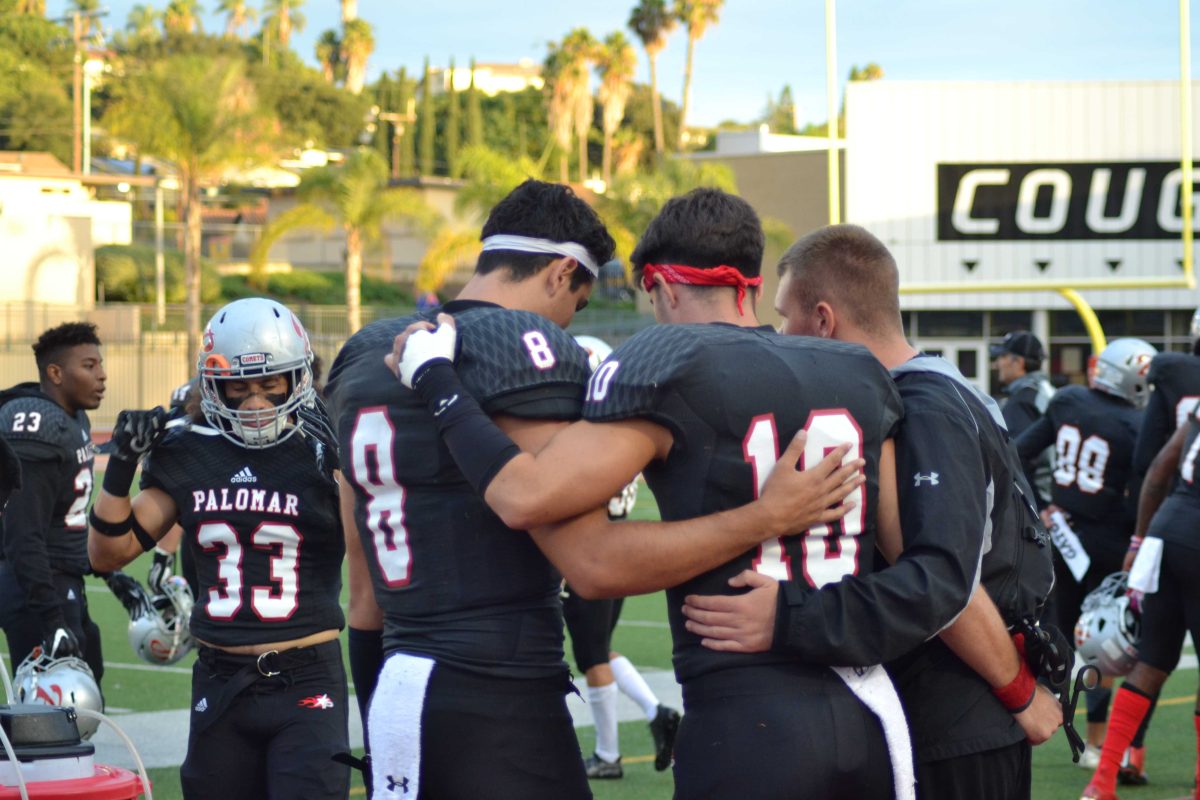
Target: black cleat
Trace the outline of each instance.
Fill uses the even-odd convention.
[[[620,757],[612,762],[607,761],[594,754],[584,761],[586,774],[589,779],[618,779],[623,778],[623,770]]]
[[[673,709],[660,704],[655,717],[649,724],[655,746],[655,757],[654,766],[657,771],[664,771],[671,765],[673,758],[673,748],[681,717],[679,713]]]

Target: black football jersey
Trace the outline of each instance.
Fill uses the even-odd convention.
[[[1065,510],[1080,524],[1112,531],[1116,539],[1127,539],[1132,532],[1133,512],[1137,500],[1128,498],[1127,491],[1132,475],[1132,457],[1142,413],[1129,404],[1103,392],[1079,386],[1068,386],[1059,390],[1049,404],[1045,415],[1016,440],[1021,457],[1027,460],[1050,444],[1056,449],[1051,491],[1053,502]]]
[[[1162,352],[1153,357],[1148,375],[1148,381],[1153,390],[1146,408],[1134,455],[1134,470],[1137,475],[1144,475],[1155,457],[1175,430],[1191,417],[1200,402],[1200,357],[1178,352]]]
[[[372,323],[349,340],[331,368],[326,393],[339,438],[343,469],[355,493],[355,515],[378,601],[385,614],[384,644],[387,651],[405,651],[489,676],[534,678],[565,674],[559,577],[528,535],[507,528],[466,481],[442,441],[423,400],[398,382],[383,362],[395,337],[416,319],[434,320],[436,309],[410,317]],[[589,371],[586,352],[555,324],[538,315],[474,301],[454,301],[441,309],[456,316],[458,349],[456,367],[463,385],[489,415],[506,414],[530,419],[577,420]]]
[[[1200,539],[1197,535],[1200,524],[1200,467],[1197,463],[1200,458],[1200,418],[1195,415],[1200,412],[1199,407],[1182,422],[1190,428],[1181,453],[1174,489],[1155,514],[1147,531],[1147,536],[1156,537],[1194,549],[1200,549]]]
[[[46,509],[40,509],[44,527],[45,551],[53,571],[82,576],[91,572],[87,550],[87,510],[90,504],[93,482],[94,451],[87,414],[81,410],[72,417],[34,383],[25,383],[0,394],[0,433],[11,445],[23,463],[28,464],[22,489],[14,495],[0,521],[5,527],[4,541],[25,535],[26,531],[15,529],[23,526],[28,518],[23,512],[21,495],[37,493],[49,503],[49,516],[45,515]],[[35,466],[40,480],[46,481],[48,486],[32,486]]]
[[[314,442],[297,434],[269,448],[255,449],[242,448],[207,426],[194,424],[170,430],[143,462],[141,486],[157,488],[169,494],[177,505],[187,555],[196,572],[195,599],[190,628],[199,639],[222,647],[291,640],[345,625],[339,599],[344,548],[336,485],[331,474],[321,472]]]
[[[749,328],[718,324],[656,326],[640,332],[614,351],[597,370],[590,383],[583,417],[598,422],[644,417],[671,430],[675,441],[667,460],[648,465],[643,474],[655,495],[663,520],[689,519],[740,506],[755,499],[778,457],[801,428],[809,431],[805,463],[815,463],[841,442],[853,443],[850,457],[865,457],[867,484],[850,495],[858,504],[839,524],[814,526],[807,534],[770,541],[667,592],[677,678],[684,681],[715,670],[790,659],[781,654],[735,655],[703,649],[699,638],[685,631],[681,610],[686,594],[730,594],[728,579],[749,567],[776,578],[816,587],[871,570],[874,554],[880,447],[902,416],[901,400],[887,370],[862,346],[805,337],[782,336],[767,328]]]

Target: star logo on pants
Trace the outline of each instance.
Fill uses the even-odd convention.
[[[297,703],[298,707],[317,709],[330,709],[334,707],[334,702],[326,693],[314,696],[303,698]]]

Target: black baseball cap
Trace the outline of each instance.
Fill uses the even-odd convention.
[[[1044,349],[1038,338],[1028,331],[1015,331],[1006,335],[1001,343],[989,345],[989,355],[993,359],[1005,354],[1011,354],[1024,357],[1031,360],[1041,362],[1044,358]]]

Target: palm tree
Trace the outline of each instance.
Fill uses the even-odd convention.
[[[568,55],[560,45],[550,42],[549,51],[543,65],[543,73],[547,98],[547,119],[550,135],[550,143],[557,146],[559,153],[559,181],[564,184],[569,181],[568,162],[573,127],[574,93]]]
[[[343,24],[358,19],[358,0],[340,0],[341,6],[341,17]]]
[[[198,0],[171,0],[163,14],[163,23],[164,29],[168,34],[195,33],[199,27],[199,16],[200,10]]]
[[[581,184],[587,180],[588,166],[587,144],[594,117],[594,102],[590,87],[591,67],[597,56],[600,47],[593,35],[585,28],[580,27],[573,30],[564,40],[564,48],[570,56],[569,69],[574,73],[573,82],[573,121],[578,150],[578,160],[579,180]]]
[[[100,0],[71,0],[70,7],[67,14],[72,15],[77,13],[79,16],[81,36],[85,39],[89,36],[91,29],[93,19],[100,8]]]
[[[200,188],[217,179],[226,168],[270,161],[273,123],[258,107],[252,85],[246,78],[242,60],[185,55],[169,57],[148,66],[145,71],[128,73],[125,80],[114,84],[114,96],[104,116],[104,124],[113,136],[131,143],[140,155],[153,155],[174,165],[178,177],[186,231],[184,243],[187,302],[188,355],[199,353],[201,216]]]
[[[218,0],[217,12],[226,15],[226,24],[225,37],[232,39],[240,38],[242,30],[257,20],[258,12],[244,0]]]
[[[132,7],[127,17],[126,28],[132,38],[139,40],[150,40],[158,37],[157,27],[159,20],[159,12],[151,6],[143,4],[138,4]]]
[[[264,7],[266,14],[264,21],[264,32],[269,32],[282,49],[287,49],[290,44],[290,38],[293,32],[303,30],[306,22],[305,17],[297,9],[303,4],[303,0],[265,0]]]
[[[664,141],[661,100],[658,89],[656,65],[658,56],[666,44],[667,37],[675,27],[677,20],[667,9],[665,0],[642,0],[631,14],[628,25],[642,43],[648,57],[653,111],[655,151],[661,155],[664,151]]]
[[[370,24],[364,20],[355,18],[344,23],[340,50],[342,59],[346,67],[345,87],[353,94],[361,94],[365,81],[367,62],[376,45]]]
[[[433,79],[428,57],[426,56],[420,105],[419,120],[420,127],[419,154],[420,176],[432,176],[434,169],[436,122],[435,118],[432,93]]]
[[[470,82],[467,93],[467,137],[468,145],[472,147],[482,147],[484,143],[483,121],[480,97],[481,93],[476,86],[475,80],[476,78],[475,61],[472,57],[470,64]]]
[[[461,138],[461,106],[459,94],[454,85],[455,65],[454,60],[450,58],[448,70],[449,83],[446,89],[447,107],[444,131],[444,144],[447,168],[447,174],[451,177],[457,177],[458,160]]]
[[[286,232],[299,228],[331,229],[340,225],[346,236],[346,297],[347,315],[351,334],[361,327],[361,281],[364,246],[381,236],[384,223],[391,220],[406,220],[414,223],[423,233],[432,234],[440,227],[440,219],[415,190],[406,188],[388,188],[388,164],[376,150],[364,147],[356,150],[340,166],[317,169],[306,173],[298,189],[302,203],[282,214],[267,227],[251,256],[252,265],[264,264],[270,247]]]
[[[688,36],[682,106],[679,127],[679,146],[681,150],[686,139],[686,125],[690,105],[693,70],[693,60],[695,45],[704,34],[709,26],[718,23],[718,14],[725,0],[675,0],[675,16],[686,27]]]
[[[315,47],[315,55],[321,67],[322,75],[326,82],[331,85],[335,82],[337,69],[341,59],[341,43],[335,30],[327,29],[320,36]]]
[[[636,53],[624,35],[618,31],[608,36],[599,52],[598,69],[601,81],[598,94],[602,109],[602,126],[604,137],[602,168],[603,179],[607,186],[612,180],[612,147],[614,135],[623,118],[627,101],[632,91],[632,81],[636,66]]]
[[[26,15],[31,15],[44,17],[46,12],[45,0],[18,0],[16,7],[16,13]]]

